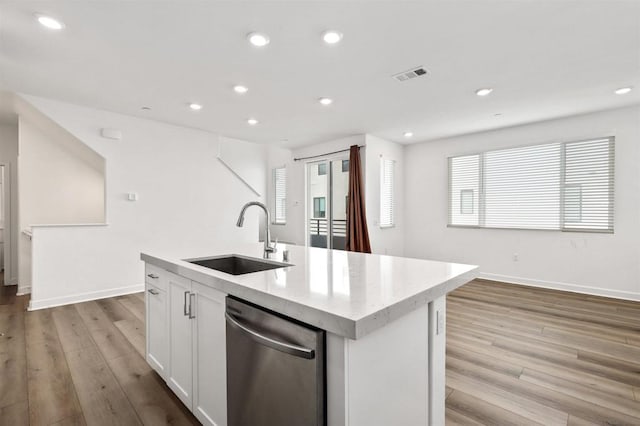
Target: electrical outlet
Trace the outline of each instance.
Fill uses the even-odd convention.
[[[513,256],[513,261],[515,262],[519,261],[519,255],[516,253],[514,253]]]

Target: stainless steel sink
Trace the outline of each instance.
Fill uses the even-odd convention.
[[[207,258],[193,259],[186,260],[187,262],[233,275],[239,275],[291,266],[290,264],[238,255],[227,255]]]

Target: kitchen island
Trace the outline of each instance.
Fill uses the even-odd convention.
[[[270,261],[283,263],[283,251],[289,251],[287,264],[271,270],[235,275],[197,265],[176,257],[142,253],[140,258],[146,263],[147,303],[147,361],[203,424],[222,426],[227,424],[227,379],[226,359],[225,326],[225,298],[230,296],[325,331],[326,401],[326,422],[329,426],[358,425],[444,425],[445,375],[445,294],[477,277],[477,266],[295,246],[280,245]],[[235,254],[260,259],[263,252],[261,244],[236,247],[221,253],[201,253],[208,256]]]

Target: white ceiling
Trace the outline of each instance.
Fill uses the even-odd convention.
[[[363,132],[405,143],[402,133],[407,130],[414,131],[414,142],[640,103],[640,1],[591,1],[381,1],[281,2],[147,1],[18,1],[0,2],[0,88],[203,129],[238,138],[293,147]],[[431,72],[428,76],[402,83],[391,79],[391,75],[421,64]],[[33,19],[36,11],[60,18],[67,27],[58,33],[43,28]],[[248,44],[244,36],[251,31],[267,32],[272,42],[261,50]],[[325,29],[338,29],[345,34],[341,44],[327,47],[319,37]],[[614,88],[632,85],[637,89],[625,96],[613,95]],[[490,86],[495,91],[485,99],[475,96],[475,89]],[[241,97],[232,91],[232,86],[241,82],[251,90]],[[336,100],[330,107],[322,107],[316,100],[323,95]],[[185,106],[190,102],[202,103],[205,109],[194,113]],[[253,128],[245,123],[247,118],[256,117],[261,123]]]

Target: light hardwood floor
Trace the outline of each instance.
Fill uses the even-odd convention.
[[[448,298],[447,351],[447,424],[484,425],[640,425],[640,303],[477,280],[451,293]]]
[[[640,425],[640,303],[628,302],[491,282],[475,281],[451,293],[448,299],[447,350],[447,425],[591,425]],[[142,293],[32,312],[24,312],[29,298],[15,296],[15,287],[0,288],[0,378],[0,425],[188,425],[199,424],[144,361],[144,301]]]
[[[145,342],[144,335],[144,298],[143,293],[25,313],[28,298],[13,295],[5,289],[0,295],[0,340],[0,425],[14,426],[23,425],[196,425],[200,424],[171,392],[160,377],[144,361]]]

